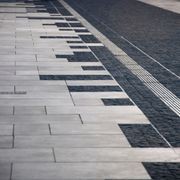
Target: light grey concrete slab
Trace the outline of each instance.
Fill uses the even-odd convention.
[[[16,90],[19,91],[27,91],[31,92],[33,91],[48,92],[64,92],[68,91],[68,89],[66,85],[48,85],[44,86],[36,85],[37,86],[33,85],[29,85],[31,86],[16,86]]]
[[[39,76],[32,76],[34,75],[30,76],[25,75],[23,76],[18,75],[20,76],[16,75],[1,75],[0,78],[0,80],[7,80],[11,81],[16,80],[39,80]]]
[[[71,92],[71,94],[73,98],[73,99],[86,98],[90,98],[88,99],[95,98],[128,98],[128,95],[124,92]]]
[[[63,97],[58,98],[58,95],[56,99],[55,97],[53,98],[49,98],[47,94],[47,97],[45,97],[45,94],[43,98],[38,98],[36,95],[35,97],[32,95],[27,98],[26,99],[26,95],[22,96],[21,94],[21,98],[14,98],[4,99],[0,99],[0,106],[4,105],[5,103],[8,106],[17,106],[15,107],[22,106],[26,107],[29,106],[48,106],[55,105],[59,106],[57,105],[62,105],[66,106],[67,105],[71,105],[72,107],[73,103],[69,96],[66,97],[68,98],[61,98]],[[18,108],[15,108],[15,112],[17,109]],[[16,111],[15,113],[17,113]]]
[[[15,138],[15,142],[14,144],[16,148],[33,148],[31,147],[38,148],[42,148],[47,147],[45,148],[54,147],[130,147],[130,146],[127,140],[124,135],[118,134],[120,135],[114,135],[110,134],[112,135],[63,135],[43,136],[16,136]]]
[[[101,99],[84,99],[86,98],[78,99],[74,99],[73,97],[74,104],[77,106],[86,106],[84,105],[93,106],[104,106],[104,105]]]
[[[30,85],[35,86],[46,86],[50,85],[48,86],[53,85],[64,85],[65,87],[66,83],[64,80],[59,80],[55,81],[51,80],[40,80],[42,81],[34,80],[27,80],[29,81],[24,80],[20,80],[6,81],[1,80],[0,83],[0,85],[7,86],[32,86]]]
[[[20,70],[22,71],[17,70],[16,73],[16,75],[39,75],[39,74],[38,70],[31,70],[33,71],[27,70]]]
[[[177,0],[145,0],[147,1],[143,0],[138,0],[141,2],[151,5],[164,9],[170,11],[174,12],[178,14],[180,14],[180,2]]]
[[[54,100],[57,99],[62,99],[63,102],[63,99],[67,99],[67,100],[71,99],[71,97],[68,91],[66,92],[42,92],[42,94],[39,90],[39,92],[29,92],[23,91],[21,91],[26,93],[24,94],[4,94],[0,95],[1,98],[5,98],[9,99],[7,98],[16,99],[32,99],[32,100],[37,98],[38,99],[43,99],[41,100],[45,99],[43,100],[47,99],[45,98]],[[20,91],[15,91],[18,92],[22,92]]]
[[[24,163],[15,163],[13,167],[12,180],[46,180],[72,179],[86,179],[90,179],[94,180],[101,179],[150,179],[150,178],[146,171],[141,163],[42,163],[30,163],[32,164]]]
[[[46,114],[45,109],[45,107],[41,106],[16,106],[15,109],[15,114],[23,114],[21,115],[26,114],[32,115],[41,114]]]
[[[0,115],[8,115],[13,114],[13,106],[0,106]]]
[[[115,123],[115,122],[119,124],[148,124],[150,123],[146,116],[142,114],[111,114],[105,114],[107,115],[101,114],[90,115],[88,114],[81,114],[81,118],[84,124],[85,123]]]
[[[85,71],[81,70],[77,71],[74,70],[70,71],[66,70],[68,71],[65,70],[61,71],[62,70],[54,71],[56,70],[52,71],[41,71],[40,69],[39,74],[48,75],[109,75],[109,72],[105,71]]]
[[[15,116],[11,115],[4,115],[0,114],[0,125],[13,125],[14,122],[14,118],[13,117]]]
[[[71,81],[70,80],[66,81],[67,83],[67,85],[77,86],[78,84],[78,86],[83,85],[89,85],[87,86],[93,85],[91,86],[96,85],[102,85],[106,86],[110,85],[108,86],[118,85],[118,83],[116,81],[112,80],[89,80],[83,81],[85,80],[73,81],[74,80]]]
[[[47,124],[16,124],[14,130],[14,134],[17,135],[48,135],[50,134],[49,125]]]
[[[54,160],[53,153],[52,149],[0,149],[0,162],[33,162],[53,162]]]
[[[36,61],[36,59],[35,55],[0,55],[0,60],[3,61]],[[24,44],[23,42],[24,46],[27,46]]]
[[[57,163],[58,162],[125,162],[174,162],[178,162],[180,157],[170,148],[55,148],[55,154]]]
[[[120,115],[127,114],[131,115],[134,114],[142,114],[141,110],[136,106],[74,106],[76,107],[70,106],[66,107],[60,106],[47,106],[47,114],[69,114],[67,113],[71,112],[75,114],[109,114],[109,113],[116,114],[122,114]]]
[[[9,125],[7,121],[7,124],[3,124],[3,126],[1,123],[0,128],[0,135],[11,135],[9,136],[13,135],[13,125]]]
[[[9,180],[11,175],[11,164],[10,163],[6,163],[0,162],[0,179],[5,180]]]
[[[17,124],[42,124],[59,123],[61,124],[66,123],[76,123],[81,124],[81,121],[79,115],[71,114],[67,114],[69,115],[15,115],[11,118],[14,118],[14,123]],[[3,116],[2,119],[4,119]],[[1,116],[0,119],[1,121]]]
[[[4,92],[9,91],[14,91],[14,86],[0,86],[0,91]]]
[[[12,136],[0,136],[0,148],[12,148],[13,138]]]
[[[52,123],[54,124],[50,124],[51,132],[51,133],[55,135],[56,134],[96,134],[94,135],[103,134],[122,134],[121,130],[120,129],[117,124],[114,123],[110,124],[73,124],[69,123],[63,124],[58,124]]]

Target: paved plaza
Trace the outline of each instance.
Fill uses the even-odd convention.
[[[156,6],[153,1],[147,4],[134,0],[19,0],[1,0],[0,5],[0,180],[176,180],[180,179],[180,97],[179,29],[178,25],[180,18],[177,6]],[[133,7],[138,11],[132,11]]]

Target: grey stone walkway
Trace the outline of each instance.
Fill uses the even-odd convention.
[[[144,180],[153,179],[153,172],[159,176],[158,166],[169,174],[168,178],[177,179],[180,159],[180,149],[171,147],[143,113],[129,97],[123,89],[106,68],[102,62],[94,53],[93,48],[100,49],[105,46],[93,36],[89,30],[85,27],[57,1],[44,1],[38,0],[30,1],[16,0],[0,2],[0,125],[0,180],[59,180],[63,179],[80,180],[92,179],[96,180],[119,179],[129,180],[133,179]]]

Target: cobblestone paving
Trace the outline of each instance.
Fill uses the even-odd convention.
[[[108,180],[117,179],[130,180],[134,179],[143,180],[154,179],[160,180],[165,178],[171,180],[179,178],[180,149],[171,146],[164,135],[152,123],[147,116],[134,102],[124,90],[124,72],[113,74],[112,69],[116,73],[121,67],[119,62],[104,46],[99,40],[95,38],[87,28],[60,3],[56,0],[48,1],[34,0],[30,1],[26,0],[5,0],[0,2],[0,121],[0,180],[59,180],[63,179],[76,180]],[[102,52],[107,58],[102,58]]]

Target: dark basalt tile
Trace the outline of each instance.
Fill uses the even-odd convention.
[[[69,91],[72,92],[111,92],[118,91],[122,91],[120,87],[118,86],[68,86]]]
[[[93,54],[94,53],[88,52],[74,52],[74,55],[56,55],[56,58],[67,58],[69,62],[95,62],[99,61],[97,59]]]
[[[71,49],[88,49],[88,47],[86,46],[81,46],[77,45],[79,46],[70,46]]]
[[[86,43],[100,43],[100,41],[93,35],[80,35],[80,38]]]
[[[69,11],[64,8],[58,8],[59,13],[64,16],[72,16],[72,15]]]
[[[66,17],[66,19],[65,17],[66,21],[77,21],[77,19],[72,17]]]
[[[143,164],[149,174],[153,180],[176,180],[180,179],[180,163],[160,162],[155,163],[143,162]]]
[[[51,24],[52,23],[45,23],[41,25],[46,26],[55,26],[55,23]]]
[[[103,66],[81,66],[83,70],[105,70]]]
[[[42,80],[111,80],[112,78],[111,76],[107,75],[39,75],[41,81]]]
[[[72,43],[70,44],[74,43],[72,44],[77,43],[84,43],[81,41],[67,41],[67,43]]]
[[[69,23],[71,27],[85,27],[80,23]]]
[[[119,126],[128,140],[132,147],[147,147],[145,148],[152,147],[168,147],[168,145],[164,140],[155,130],[150,124],[122,124],[124,125],[119,124]]]
[[[71,29],[59,28],[59,31],[73,31],[73,29]]]
[[[109,99],[103,98],[102,100],[104,104],[104,105],[109,106],[119,106],[130,105],[134,105],[130,99],[126,98],[119,98]]]
[[[73,39],[77,39],[80,37],[72,36],[40,36],[40,38],[51,39],[70,39],[68,38]]]
[[[86,29],[75,29],[74,31],[78,33],[79,32],[90,32]]]
[[[56,27],[69,27],[71,26],[67,23],[54,23],[58,26]]]

